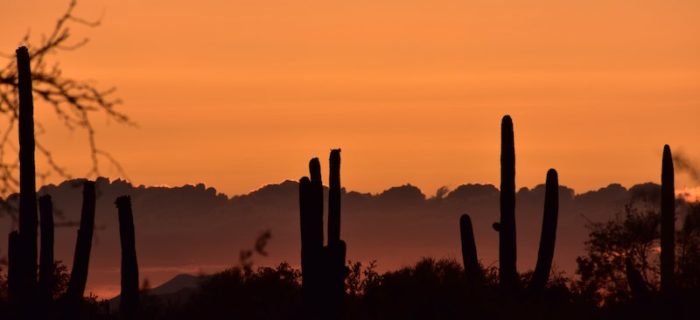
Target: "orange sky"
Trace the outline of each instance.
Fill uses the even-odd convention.
[[[229,194],[246,192],[265,184],[306,175],[306,161],[314,155],[327,159],[329,148],[343,148],[343,186],[355,190],[377,192],[391,186],[411,182],[430,194],[443,185],[454,187],[467,182],[498,183],[500,116],[511,113],[515,122],[519,186],[543,184],[547,167],[558,168],[561,182],[582,192],[616,182],[629,184],[659,180],[662,144],[666,143],[699,161],[700,74],[700,1],[629,1],[525,1],[405,0],[183,1],[103,0],[79,2],[77,13],[86,18],[103,16],[103,25],[95,29],[74,26],[74,37],[90,36],[89,46],[59,55],[65,75],[115,86],[125,103],[120,108],[139,124],[139,128],[122,127],[96,117],[99,143],[120,159],[133,183],[153,185],[203,182]],[[4,1],[0,15],[0,52],[11,54],[28,28],[35,36],[50,31],[55,18],[63,12],[68,0]],[[51,134],[42,136],[46,144],[54,148],[57,158],[77,176],[87,171],[89,159],[83,133],[66,131],[44,105],[37,105],[37,117]],[[681,175],[676,185],[683,187],[695,184]],[[116,174],[106,166],[104,174]]]

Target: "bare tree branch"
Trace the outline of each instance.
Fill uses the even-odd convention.
[[[90,41],[87,37],[77,40],[72,39],[71,27],[79,25],[91,28],[99,26],[102,19],[92,21],[73,15],[78,1],[72,0],[66,10],[57,20],[53,30],[47,35],[42,36],[38,44],[31,41],[29,32],[22,38],[22,42],[29,48],[32,71],[33,89],[35,101],[50,106],[59,120],[70,130],[84,130],[87,135],[87,145],[90,153],[91,167],[87,173],[87,177],[96,177],[100,175],[99,158],[105,158],[121,175],[125,175],[122,167],[112,155],[98,147],[92,119],[94,115],[103,114],[121,124],[135,125],[126,114],[122,113],[115,108],[123,101],[114,96],[115,88],[100,89],[91,81],[75,79],[65,76],[58,62],[49,64],[48,58],[61,52],[79,49]],[[0,71],[0,117],[6,125],[0,126],[0,197],[5,197],[18,189],[18,149],[14,143],[18,113],[18,85],[16,61],[13,55],[1,55],[9,61]],[[50,148],[37,139],[36,152],[48,165],[48,170],[37,174],[42,180],[53,174],[67,179],[73,177],[53,155]],[[38,128],[43,129],[39,123]]]

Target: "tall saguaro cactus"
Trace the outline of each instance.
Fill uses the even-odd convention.
[[[510,294],[519,289],[519,284],[516,263],[515,193],[515,160],[514,135],[512,119],[506,115],[502,120],[501,160],[500,221],[493,224],[494,229],[499,233],[499,277],[500,285],[505,293]],[[555,248],[558,213],[558,175],[555,169],[550,169],[547,173],[543,220],[538,257],[535,270],[528,289],[534,292],[538,292],[545,288],[551,269]],[[479,266],[471,221],[470,217],[465,214],[460,217],[460,227],[464,265],[467,276],[472,281],[480,281],[482,271]]]
[[[135,235],[132,209],[130,196],[122,196],[117,198],[115,203],[118,209],[119,226],[121,247],[121,283],[120,306],[120,314],[123,319],[133,319],[137,314],[140,308],[138,263],[136,254]]]
[[[18,279],[20,287],[17,292],[21,297],[21,304],[26,304],[35,298],[37,285],[36,271],[37,267],[37,234],[38,224],[35,171],[35,149],[34,130],[32,85],[30,61],[30,56],[27,47],[21,47],[16,50],[18,74],[19,98],[19,145],[20,175],[19,218],[19,247],[21,251],[20,257]]]
[[[674,170],[671,149],[667,144],[663,149],[661,187],[661,239],[660,243],[661,247],[660,259],[661,265],[661,293],[666,296],[673,290],[674,284],[675,241],[674,237],[675,229],[675,203]]]
[[[511,117],[507,115],[502,118],[501,133],[501,159],[500,208],[500,223],[498,224],[499,238],[499,278],[501,287],[507,291],[511,291],[516,288],[518,280],[516,263],[517,263],[515,215],[515,158],[514,135],[513,125]]]
[[[95,192],[95,181],[85,181],[83,185],[83,199],[80,226],[78,232],[71,275],[68,285],[66,296],[68,305],[67,316],[71,317],[75,317],[79,311],[80,304],[83,297],[87,280],[89,263],[94,227],[96,197]]]
[[[54,231],[53,208],[51,196],[46,195],[39,198],[40,224],[41,237],[40,256],[39,281],[39,294],[41,302],[45,305],[48,305],[52,299],[52,291],[55,283],[54,276]]]
[[[309,162],[310,177],[302,177],[299,182],[299,194],[302,258],[302,291],[305,317],[315,319],[338,319],[341,315],[340,311],[344,294],[344,281],[346,274],[345,266],[346,248],[345,242],[340,239],[340,150],[332,150],[330,158],[330,174],[328,236],[327,246],[323,246],[323,190],[320,163],[317,157]]]

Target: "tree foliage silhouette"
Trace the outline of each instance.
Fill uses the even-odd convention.
[[[579,277],[576,284],[581,295],[596,305],[613,306],[629,303],[633,298],[647,298],[661,287],[660,248],[661,234],[661,217],[658,210],[659,198],[633,197],[617,216],[608,221],[589,225],[590,233],[585,245],[585,255],[577,257],[577,273]],[[700,204],[677,201],[682,205],[679,211],[684,213],[680,230],[676,231],[675,281],[681,296],[688,298],[697,297],[700,284]],[[649,192],[660,192],[659,186],[650,186]]]

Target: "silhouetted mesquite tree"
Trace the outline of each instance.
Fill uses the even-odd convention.
[[[52,299],[53,288],[55,283],[54,276],[54,232],[53,209],[52,201],[50,195],[45,195],[39,198],[40,226],[41,237],[39,279],[39,295],[41,303],[47,308]]]
[[[661,246],[660,260],[661,276],[661,291],[662,295],[668,296],[672,291],[674,287],[675,237],[675,200],[674,171],[672,155],[669,145],[665,145],[663,151],[662,168],[661,205],[661,238],[660,242]]]
[[[301,178],[299,183],[300,217],[302,252],[302,291],[304,303],[304,311],[307,317],[328,319],[339,318],[344,294],[344,280],[347,273],[345,265],[346,245],[344,241],[340,239],[340,199],[341,192],[340,179],[340,149],[331,151],[330,160],[328,238],[328,245],[323,247],[323,190],[320,163],[317,158],[312,159],[309,164],[310,178],[306,177]]]
[[[96,197],[95,194],[95,181],[85,181],[83,184],[83,199],[80,226],[78,231],[73,263],[72,270],[66,294],[66,301],[67,305],[66,314],[67,318],[77,318],[84,293],[87,280],[89,263],[94,227]]]
[[[121,282],[120,305],[120,316],[124,319],[134,319],[138,313],[140,307],[138,266],[136,252],[134,224],[130,196],[122,196],[117,198],[115,203],[118,210],[119,227],[121,247]]]
[[[499,279],[501,288],[507,293],[512,293],[519,288],[516,264],[515,219],[515,157],[513,124],[510,116],[505,116],[502,121],[501,183],[500,197],[501,209],[501,221],[493,224],[493,228],[499,233]],[[558,176],[556,170],[550,169],[547,173],[545,199],[542,229],[536,267],[528,289],[534,292],[541,291],[546,285],[551,268],[555,247],[558,213]],[[482,275],[478,262],[473,232],[469,216],[465,214],[460,219],[460,227],[462,242],[462,250],[465,269],[469,278],[478,281]]]
[[[632,298],[638,301],[644,301],[650,297],[650,291],[648,286],[644,280],[640,272],[635,268],[633,263],[631,259],[625,259],[625,272],[632,295]]]

